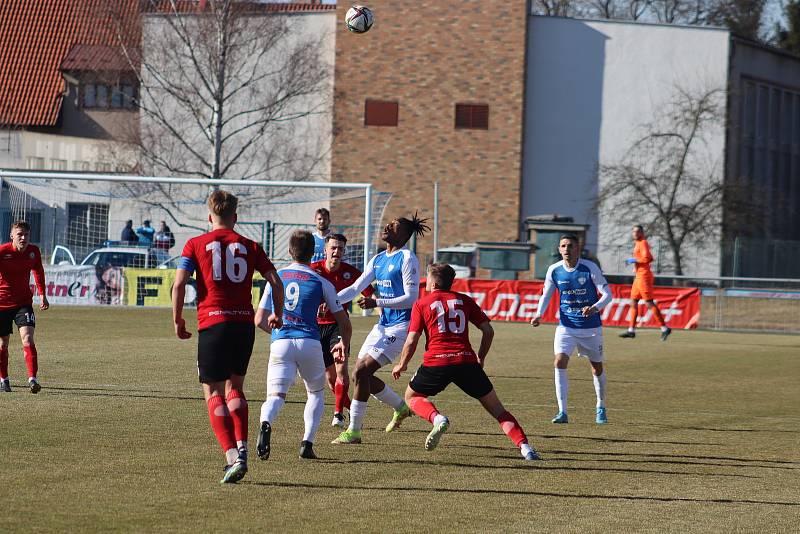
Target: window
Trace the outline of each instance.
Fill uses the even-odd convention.
[[[391,126],[395,127],[398,125],[399,105],[397,101],[387,101],[371,100],[367,99],[365,102],[365,109],[364,122],[365,126]]]
[[[94,84],[88,84],[83,87],[83,105],[88,108],[92,108],[97,106],[96,101],[96,92]]]
[[[24,215],[23,219],[27,221],[31,225],[30,236],[30,242],[36,244],[41,242],[42,211],[27,210]],[[2,243],[6,243],[10,241],[10,229],[12,224],[16,219],[11,211],[2,211],[2,228],[0,228],[0,235],[2,238]]]
[[[489,125],[489,108],[488,104],[455,104],[455,128],[474,129],[488,129]]]
[[[90,165],[88,161],[74,160],[72,166],[73,170],[82,171],[90,171]]]
[[[28,169],[35,170],[43,170],[45,167],[45,159],[42,157],[28,157]]]
[[[108,106],[108,87],[104,85],[96,85],[96,106],[104,108]]]
[[[51,159],[50,162],[51,166],[51,170],[66,171],[67,169],[67,160],[57,159]]]

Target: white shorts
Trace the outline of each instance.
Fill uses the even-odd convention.
[[[409,323],[406,322],[390,326],[375,325],[368,335],[361,348],[358,357],[360,359],[368,356],[375,360],[382,366],[393,363],[400,355],[407,336]]]
[[[280,339],[271,343],[267,375],[267,395],[277,393],[286,394],[293,384],[298,373],[303,381],[308,392],[316,392],[324,389],[325,381],[325,370],[320,341],[307,338],[299,339]]]
[[[561,325],[556,328],[554,340],[554,353],[571,356],[577,348],[578,356],[586,357],[592,362],[603,362],[602,332],[602,328],[594,328],[576,332],[577,329],[568,329]]]

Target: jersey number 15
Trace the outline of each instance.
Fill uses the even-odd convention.
[[[229,244],[225,249],[225,273],[230,280],[235,283],[243,282],[247,274],[247,263],[246,259],[240,256],[236,256],[237,251],[243,255],[247,255],[247,250],[241,243],[235,242]],[[222,256],[222,244],[218,241],[214,241],[206,244],[206,251],[211,251],[212,255],[212,274],[213,280],[217,281],[222,280],[223,263]]]
[[[462,300],[458,299],[451,299],[447,301],[448,309],[449,307],[447,320],[445,317],[445,310],[441,301],[435,301],[430,304],[430,308],[435,311],[437,315],[438,331],[444,333],[449,330],[452,333],[458,334],[463,333],[466,325],[466,318],[464,312],[456,307],[463,304]]]

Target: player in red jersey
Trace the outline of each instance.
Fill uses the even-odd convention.
[[[226,468],[222,483],[236,483],[247,473],[248,406],[243,390],[243,384],[255,338],[254,312],[252,304],[252,280],[254,271],[260,272],[271,286],[275,311],[267,320],[271,328],[281,328],[283,304],[283,285],[273,265],[259,245],[235,232],[237,198],[228,192],[216,190],[208,198],[209,215],[212,231],[189,240],[185,246],[177,268],[172,294],[174,329],[179,340],[191,338],[182,315],[186,285],[192,273],[196,270],[198,313],[198,371],[212,428],[226,456]]]
[[[343,412],[345,407],[350,409],[348,363],[347,358],[340,362],[335,362],[332,349],[341,338],[337,322],[323,301],[320,307],[317,322],[320,328],[323,356],[328,384],[335,397],[334,415],[331,425],[342,428],[346,428]],[[361,275],[361,271],[355,267],[341,260],[344,256],[347,239],[343,234],[330,234],[325,237],[325,259],[312,263],[310,267],[323,277],[332,283],[338,292],[348,287]],[[374,293],[374,289],[370,286],[361,293],[366,297],[371,297]],[[348,303],[343,303],[345,310]]]
[[[13,330],[12,323],[16,324],[21,338],[29,379],[29,390],[35,394],[42,390],[37,378],[38,366],[38,357],[34,340],[35,320],[30,283],[30,276],[32,271],[38,292],[41,296],[40,310],[46,310],[50,307],[45,292],[45,276],[39,248],[29,243],[30,224],[21,220],[13,223],[10,231],[11,242],[0,246],[0,391],[11,392],[8,370],[9,355],[8,350],[10,335]]]
[[[479,400],[483,407],[498,421],[503,432],[512,440],[526,460],[540,460],[539,456],[529,444],[524,431],[512,414],[504,408],[483,368],[484,362],[492,343],[494,331],[487,316],[469,296],[450,290],[456,272],[448,264],[436,263],[428,267],[426,285],[427,294],[413,305],[408,334],[400,360],[392,370],[393,378],[398,379],[415,353],[422,331],[426,333],[426,348],[422,365],[415,373],[405,392],[405,400],[416,415],[434,424],[425,441],[425,450],[433,450],[449,426],[449,419],[441,414],[427,397],[437,395],[451,383],[455,383],[462,391]],[[470,345],[468,326],[470,322],[480,329],[482,336],[477,356]]]

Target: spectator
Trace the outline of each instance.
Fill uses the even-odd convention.
[[[154,237],[154,248],[165,250],[168,250],[175,245],[175,238],[169,227],[165,221],[160,221],[160,226]]]
[[[121,234],[120,240],[124,243],[138,243],[139,238],[132,228],[133,220],[127,220]]]
[[[141,245],[152,246],[155,232],[155,229],[150,226],[150,220],[143,220],[143,226],[137,228],[136,233],[139,238],[139,244]]]

